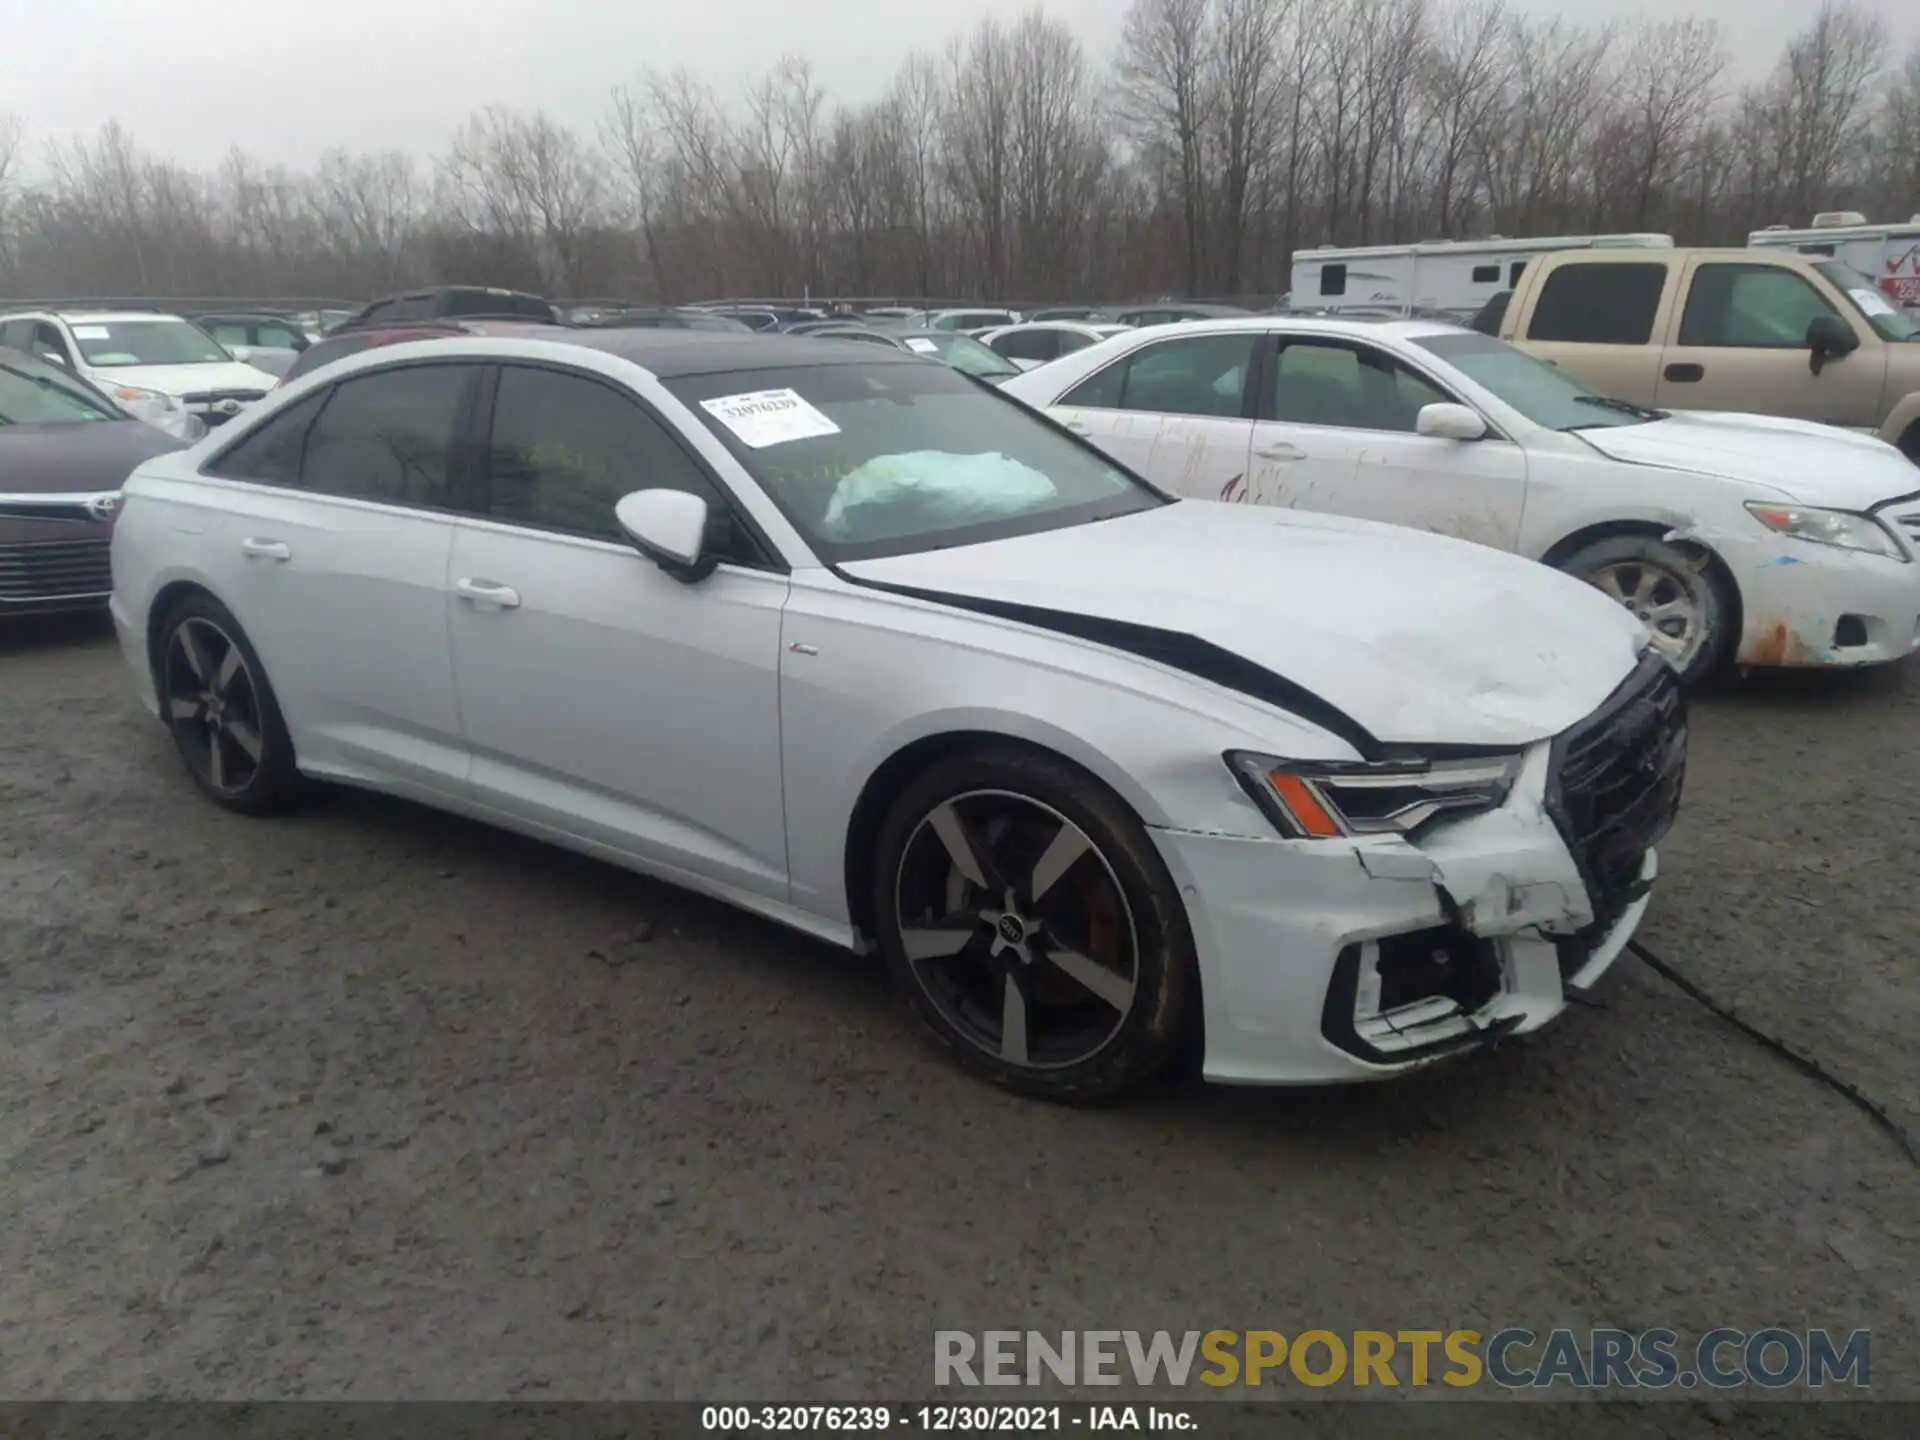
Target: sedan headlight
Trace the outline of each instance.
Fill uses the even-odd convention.
[[[1240,785],[1285,835],[1301,839],[1326,839],[1349,835],[1386,834],[1409,835],[1441,816],[1455,818],[1496,808],[1507,798],[1522,759],[1513,755],[1454,760],[1372,763],[1298,763],[1252,752],[1233,751],[1224,756]]]
[[[1746,507],[1752,515],[1770,530],[1791,538],[1884,556],[1904,561],[1909,558],[1890,531],[1874,517],[1839,510],[1749,502]]]

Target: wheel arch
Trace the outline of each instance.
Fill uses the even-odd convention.
[[[1899,435],[1895,445],[1916,465],[1920,465],[1920,415],[1916,415]]]
[[[1541,562],[1557,570],[1576,553],[1594,543],[1623,536],[1643,536],[1663,540],[1677,529],[1674,525],[1643,519],[1619,519],[1592,524],[1572,532],[1553,543],[1541,557]],[[1684,551],[1701,556],[1732,606],[1730,633],[1737,638],[1744,631],[1744,601],[1740,587],[1730,567],[1709,543],[1683,535],[1669,542]]]
[[[1916,463],[1920,465],[1920,390],[1903,396],[1891,406],[1878,431],[1880,438],[1894,445]]]
[[[162,586],[155,594],[146,614],[144,629],[146,658],[157,696],[160,692],[161,632],[165,619],[182,600],[194,595],[202,595],[221,604],[213,591],[199,581],[190,579],[175,579]]]
[[[946,730],[921,736],[896,748],[868,776],[850,810],[843,851],[843,870],[848,916],[857,935],[867,942],[873,941],[875,920],[870,905],[874,843],[893,799],[912,779],[934,765],[958,755],[989,748],[1024,751],[1071,768],[1113,794],[1143,824],[1149,823],[1132,797],[1082,761],[1056,747],[1003,731],[973,728]]]

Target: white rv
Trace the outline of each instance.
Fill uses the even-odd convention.
[[[1467,320],[1493,295],[1513,288],[1527,262],[1539,255],[1567,249],[1613,247],[1672,247],[1671,235],[1642,233],[1509,239],[1498,237],[1475,241],[1427,241],[1406,245],[1301,250],[1294,253],[1289,305],[1296,310],[1343,313],[1435,311]]]
[[[1869,224],[1859,212],[1818,213],[1809,229],[1793,230],[1780,224],[1749,234],[1748,243],[1751,247],[1790,248],[1803,254],[1832,257],[1873,279],[1887,299],[1920,320],[1920,213],[1904,224]]]

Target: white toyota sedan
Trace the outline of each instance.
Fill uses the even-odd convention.
[[[1920,643],[1920,474],[1893,446],[1834,427],[1752,415],[1662,412],[1608,399],[1558,369],[1488,337],[1436,323],[1246,317],[1132,331],[1005,382],[1006,392],[1051,414],[1148,479],[1182,495],[1363,517],[1447,534],[1543,561],[1593,584],[1650,626],[1657,645],[1688,681],[1727,661],[1747,666],[1856,666],[1902,659]]]
[[[382,346],[303,376],[215,437],[135,470],[113,535],[113,614],[138,695],[168,726],[190,776],[214,803],[251,815],[289,804],[307,778],[371,787],[509,827],[708,893],[834,943],[881,951],[916,1015],[971,1070],[1032,1094],[1088,1099],[1138,1084],[1194,1040],[1213,1079],[1281,1084],[1381,1077],[1548,1022],[1613,963],[1644,913],[1685,764],[1679,685],[1637,621],[1568,577],[1480,547],[1358,521],[1171,499],[1033,411],[948,368],[899,352],[786,337],[604,330],[563,341],[474,336]]]
[[[1024,371],[1088,347],[1114,335],[1126,333],[1130,327],[1109,323],[1070,321],[1033,321],[978,332],[974,337]]]

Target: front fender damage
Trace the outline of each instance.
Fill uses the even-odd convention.
[[[1592,921],[1593,915],[1576,875],[1571,888],[1563,879],[1529,879],[1486,857],[1457,857],[1445,865],[1410,847],[1405,854],[1358,848],[1355,853],[1363,870],[1372,878],[1414,880],[1433,886],[1443,910],[1474,935],[1491,938],[1533,929],[1552,935],[1573,934]]]
[[[1361,868],[1372,878],[1416,881],[1433,887],[1441,912],[1475,936],[1492,939],[1534,930],[1547,937],[1574,934],[1593,922],[1594,912],[1581,876],[1546,806],[1547,756],[1543,746],[1528,756],[1506,805],[1493,812],[1456,821],[1429,835],[1410,840],[1386,837],[1357,844],[1354,853]]]

